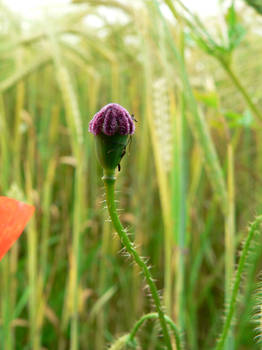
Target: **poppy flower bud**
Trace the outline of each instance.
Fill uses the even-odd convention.
[[[98,158],[101,165],[107,174],[111,174],[113,176],[115,168],[119,165],[121,159],[125,153],[125,149],[128,141],[128,135],[132,135],[135,130],[134,122],[127,110],[118,104],[114,103],[110,103],[102,108],[100,111],[95,114],[89,125],[89,131],[96,136],[96,149]]]

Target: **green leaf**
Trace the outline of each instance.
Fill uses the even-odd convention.
[[[239,21],[238,18],[234,5],[232,4],[229,8],[225,19],[227,23],[228,29],[227,33],[228,31],[229,48],[231,51],[239,45],[246,33],[246,30]]]
[[[262,1],[260,0],[245,0],[248,5],[252,7],[261,15],[262,15]]]
[[[216,92],[207,92],[203,93],[196,91],[195,90],[195,94],[194,92],[197,101],[201,102],[208,107],[211,107],[217,109],[219,105],[219,97]]]
[[[247,110],[242,114],[241,114],[231,111],[227,111],[224,115],[229,125],[229,127],[233,128],[240,127],[250,127],[252,124],[254,120],[253,116],[249,110]]]

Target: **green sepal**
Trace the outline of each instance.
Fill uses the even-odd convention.
[[[95,136],[96,144],[96,150],[98,159],[101,165],[107,173],[113,172],[120,162],[126,147],[128,140],[128,135],[121,135],[117,134],[110,136],[101,133]]]

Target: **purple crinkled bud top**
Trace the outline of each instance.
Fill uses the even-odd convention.
[[[120,105],[115,103],[111,103],[104,106],[100,111],[96,113],[92,119],[89,124],[89,131],[95,135],[102,133],[106,135],[111,136],[117,134],[124,135],[133,134],[135,130],[134,122],[128,111]]]

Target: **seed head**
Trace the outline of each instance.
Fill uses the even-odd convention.
[[[116,134],[123,135],[133,134],[135,130],[134,122],[132,118],[126,109],[120,105],[115,103],[110,103],[103,107],[100,111],[96,113],[92,119],[89,124],[89,132],[93,133],[94,135],[103,134],[110,136],[112,136]]]

